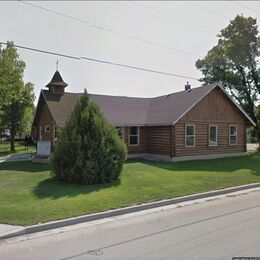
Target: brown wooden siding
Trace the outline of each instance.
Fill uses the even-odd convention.
[[[148,153],[164,155],[170,156],[171,152],[171,146],[170,142],[171,138],[171,126],[155,126],[153,127],[146,127],[146,144],[147,148],[146,152]]]
[[[225,95],[220,89],[216,89],[211,92],[203,99],[182,118],[179,122],[188,122],[186,121],[195,122],[201,121],[210,122],[231,122],[229,123],[236,122],[244,122],[245,120],[241,114],[238,110]]]
[[[139,127],[139,145],[132,145],[134,146],[129,145],[129,127],[125,127],[124,138],[125,143],[127,144],[128,152],[130,154],[140,154],[149,153],[154,154],[165,155],[170,156],[171,152],[171,148],[172,148],[170,144],[171,138],[171,130],[173,134],[174,134],[171,126],[155,126],[151,127],[147,126],[148,127]]]
[[[221,123],[209,122],[217,125],[217,146],[209,147],[209,123],[201,122],[197,122],[195,125],[195,147],[185,147],[185,123],[179,123],[175,125],[176,143],[176,156],[196,155],[224,153],[239,152],[245,152],[245,123],[236,123],[237,127],[237,145],[229,145],[229,123]]]
[[[175,156],[197,155],[238,152],[244,152],[246,149],[246,127],[245,120],[237,108],[236,109],[227,98],[219,89],[215,89],[200,102],[175,125]],[[185,147],[185,124],[195,124],[195,147]],[[209,124],[217,125],[217,146],[209,147]],[[237,126],[237,145],[229,145],[229,125],[236,124]]]
[[[125,129],[124,136],[124,140],[127,146],[128,152],[130,154],[142,154],[146,153],[146,138],[145,127],[139,127],[139,144],[137,145],[129,145],[129,130],[130,128],[128,127],[123,128]]]
[[[55,126],[55,123],[51,114],[47,106],[46,102],[42,99],[39,104],[37,117],[35,121],[35,125],[32,127],[36,129],[36,140],[39,140],[40,138],[40,126],[43,127],[42,138],[42,140],[49,140],[53,141],[53,130]],[[50,126],[50,132],[45,132],[45,126]]]
[[[171,157],[175,157],[176,155],[176,138],[175,125],[173,126],[171,126],[172,137],[171,150]]]

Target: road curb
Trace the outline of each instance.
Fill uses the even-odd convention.
[[[89,222],[106,218],[118,216],[126,214],[133,213],[146,210],[160,207],[167,206],[189,201],[208,198],[215,196],[228,194],[231,193],[260,187],[260,182],[251,184],[222,189],[207,192],[169,199],[148,203],[112,210],[107,211],[98,213],[90,214],[63,220],[54,221],[42,224],[35,225],[21,228],[17,230],[7,233],[0,235],[0,240],[9,238],[21,235],[30,234],[64,227],[82,223]]]

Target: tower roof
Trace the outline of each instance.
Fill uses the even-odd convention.
[[[63,80],[58,70],[54,73],[54,74],[51,80],[46,86],[47,87],[49,87],[53,85],[55,86],[59,86],[66,87],[68,84],[65,82]]]

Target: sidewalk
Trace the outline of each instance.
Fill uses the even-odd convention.
[[[16,154],[12,154],[5,156],[0,156],[0,163],[4,162],[8,162],[23,161],[28,161],[32,160],[31,154],[27,153],[20,153]]]
[[[22,235],[35,233],[49,230],[56,229],[93,221],[104,219],[113,218],[119,216],[130,214],[134,215],[139,214],[144,214],[145,212],[149,212],[175,207],[187,205],[192,205],[192,204],[206,201],[230,196],[234,196],[246,193],[256,191],[260,191],[260,183],[255,183],[251,184],[245,185],[235,187],[211,191],[203,193],[196,194],[164,200],[121,208],[113,210],[80,216],[72,218],[45,223],[26,227],[18,226],[4,225],[0,224],[0,240]]]
[[[9,237],[25,234],[26,232],[26,228],[21,226],[8,225],[4,224],[0,224],[0,240],[2,236],[3,237],[7,236]]]

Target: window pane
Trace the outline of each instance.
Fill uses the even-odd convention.
[[[217,140],[217,128],[214,126],[215,127],[211,126],[210,129],[210,144],[212,145],[216,144]]]
[[[230,136],[230,143],[232,144],[236,144],[237,140],[237,138],[234,134],[233,136]]]
[[[235,126],[231,126],[230,129],[230,134],[232,135],[236,135],[237,130]]]
[[[138,144],[138,136],[130,136],[130,143],[131,145]]]
[[[194,135],[194,126],[186,126],[186,135]]]
[[[194,136],[187,136],[186,139],[186,145],[189,146],[193,146],[194,144]]]
[[[137,127],[130,127],[130,135],[138,135],[138,132]]]

